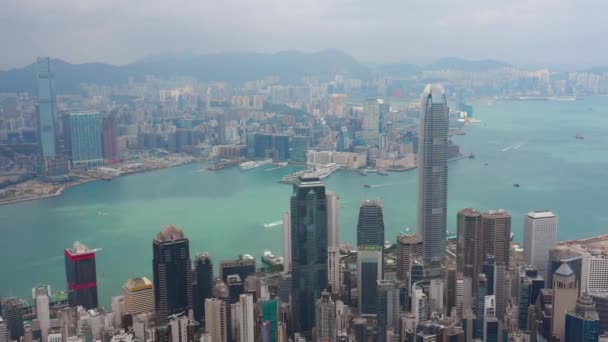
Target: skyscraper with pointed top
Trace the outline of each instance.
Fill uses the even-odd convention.
[[[291,237],[291,266],[292,281],[291,292],[293,324],[293,330],[310,335],[315,324],[315,304],[328,284],[327,264],[328,248],[328,220],[326,190],[324,186],[317,177],[313,177],[305,174],[298,179],[294,185],[290,203]]]
[[[155,307],[158,323],[166,323],[170,315],[182,313],[188,313],[192,308],[193,304],[192,287],[192,273],[189,249],[189,241],[185,236],[182,230],[177,228],[173,225],[169,225],[156,235],[153,241],[153,267]]]
[[[447,157],[448,135],[448,110],[445,93],[442,87],[437,84],[428,84],[421,97],[421,108],[419,133],[418,176],[418,207],[417,224],[418,232],[423,238],[423,258],[426,263],[439,263],[443,261],[445,254],[447,210],[447,194],[448,174]]]
[[[55,127],[56,111],[56,98],[54,86],[54,75],[51,70],[51,65],[50,58],[46,57],[42,58],[38,58],[36,64],[36,72],[38,87],[38,104],[39,130],[42,153],[45,158],[54,158],[56,155],[56,131]]]

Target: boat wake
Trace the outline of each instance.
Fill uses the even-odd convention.
[[[511,145],[506,147],[500,150],[503,152],[504,152],[508,151],[512,149],[514,150],[518,149],[525,144],[525,142],[521,142],[521,143]]]
[[[265,229],[266,228],[270,228],[281,225],[284,222],[281,220],[278,221],[270,223],[267,223],[263,225]]]

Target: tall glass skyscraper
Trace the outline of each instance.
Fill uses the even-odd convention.
[[[213,297],[213,266],[212,261],[208,254],[204,253],[205,254],[196,254],[194,261],[194,277],[195,283],[193,297],[194,301],[193,306],[195,320],[202,324],[205,318],[204,305],[206,299]]]
[[[185,236],[183,231],[171,225],[159,232],[153,240],[153,267],[155,307],[158,322],[163,323],[168,322],[168,316],[183,313],[187,313],[193,307],[192,284],[192,274],[189,250],[189,241]]]
[[[313,177],[305,174],[298,179],[294,185],[290,203],[291,217],[291,238],[292,286],[291,291],[292,301],[293,327],[294,331],[310,334],[315,324],[315,304],[328,284],[327,266],[328,236],[328,220],[326,191],[325,187],[317,177]]]
[[[384,229],[383,212],[381,202],[378,200],[365,200],[361,202],[361,206],[359,212],[357,228],[357,246],[383,246],[385,241],[384,236]]]
[[[65,264],[66,280],[68,291],[69,302],[71,307],[82,306],[88,310],[98,308],[98,303],[95,252],[79,242],[75,242],[73,246],[65,250],[64,254]]]
[[[43,155],[46,158],[54,158],[56,155],[55,121],[56,113],[56,97],[54,87],[54,76],[51,71],[50,62],[50,58],[46,57],[37,59],[36,67],[36,71],[38,87],[38,104],[39,126],[40,141]]]
[[[72,162],[74,167],[95,167],[103,165],[102,133],[101,124],[101,115],[97,112],[78,112],[71,113],[69,121],[71,137]]]
[[[435,264],[443,261],[445,253],[446,233],[448,172],[447,161],[448,129],[448,109],[444,90],[439,84],[427,85],[421,97],[421,112],[420,119],[418,167],[419,171],[418,188],[418,209],[417,222],[418,232],[423,238],[423,258],[425,262]]]

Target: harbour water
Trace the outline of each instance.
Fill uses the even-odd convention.
[[[128,277],[151,276],[152,237],[166,225],[173,224],[183,229],[189,238],[192,252],[208,251],[215,262],[245,253],[260,257],[267,248],[282,256],[281,225],[265,228],[264,224],[276,222],[288,208],[291,186],[276,182],[284,175],[299,170],[292,166],[264,172],[273,165],[242,172],[237,167],[213,172],[198,172],[202,166],[193,164],[154,172],[116,178],[111,182],[96,182],[69,189],[60,197],[21,203],[0,207],[0,296],[27,295],[35,284],[47,283],[57,290],[65,289],[63,250],[76,240],[103,249],[97,256],[98,285],[103,306],[109,307],[111,295],[119,295],[122,284]],[[468,125],[465,136],[454,136],[464,154],[475,153],[476,159],[460,159],[449,164],[449,230],[454,231],[457,210],[467,207],[482,209],[508,209],[513,215],[513,230],[516,240],[521,240],[524,214],[531,210],[551,209],[560,217],[558,239],[568,239],[608,233],[608,214],[605,209],[608,200],[608,97],[593,97],[570,102],[547,101],[475,103],[475,115],[483,123]],[[356,172],[340,171],[324,180],[327,187],[341,196],[341,239],[346,242],[354,242],[359,201],[366,198],[383,199],[387,239],[392,241],[397,233],[407,227],[415,227],[417,170],[382,176],[371,174],[365,178]],[[574,139],[577,132],[584,136],[584,140]]]

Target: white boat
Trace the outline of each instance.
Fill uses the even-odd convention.
[[[284,258],[279,256],[275,256],[271,251],[267,250],[263,253],[262,260],[263,262],[272,266],[274,266],[283,265],[284,261]]]
[[[241,163],[239,166],[240,170],[248,170],[252,169],[256,167],[256,162],[252,161],[246,161],[248,162]]]
[[[264,227],[267,228],[271,228],[282,224],[284,222],[281,220],[278,221],[264,224]]]

